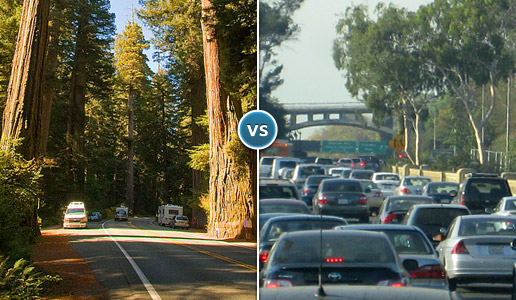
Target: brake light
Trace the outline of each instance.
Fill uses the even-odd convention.
[[[443,279],[445,278],[445,274],[443,269],[442,269],[441,265],[428,265],[420,268],[416,270],[410,272],[411,277],[414,278],[434,278]]]
[[[403,287],[407,285],[407,282],[404,282],[404,280],[395,279],[393,280],[381,280],[377,282],[377,285],[380,286],[384,286],[399,287]]]
[[[398,223],[398,219],[396,214],[392,213],[388,214],[383,220],[383,223]]]
[[[365,165],[365,163],[364,162],[360,162],[359,166],[360,165],[362,167],[366,166]]]
[[[408,188],[404,188],[400,190],[400,193],[403,194],[410,194],[411,192]]]
[[[367,204],[367,196],[363,194],[360,196],[359,202],[358,200],[358,204]]]
[[[325,261],[328,263],[340,263],[344,262],[344,259],[340,257],[329,257],[328,259],[327,257]]]
[[[292,281],[287,279],[266,279],[264,283],[264,287],[269,288],[290,287],[293,286]]]
[[[465,200],[466,202],[466,198],[465,195],[461,195],[460,198],[460,205],[464,205],[464,206],[466,205]]]
[[[374,196],[375,197],[383,197],[383,193],[380,191],[379,191],[375,193]]]
[[[469,254],[469,251],[467,249],[463,240],[461,240],[455,245],[451,253],[452,254]]]
[[[357,166],[353,163],[351,164],[350,165],[351,168],[355,168]]]
[[[309,189],[305,189],[304,192],[305,195],[310,193],[312,191]]]
[[[269,255],[268,251],[263,251],[261,254],[260,252],[259,259],[262,263],[266,263],[268,258],[268,253]]]
[[[328,201],[325,194],[321,194],[320,196],[319,194],[318,203],[319,204],[328,204]]]

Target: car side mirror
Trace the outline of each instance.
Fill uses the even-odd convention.
[[[488,214],[490,214],[494,212],[494,209],[492,208],[485,208],[485,212]]]

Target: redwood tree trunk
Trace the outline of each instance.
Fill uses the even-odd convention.
[[[40,157],[44,155],[48,130],[48,119],[50,119],[50,112],[47,108],[47,104],[43,103],[42,96],[44,88],[45,71],[45,63],[48,41],[48,28],[49,0],[24,0],[23,9],[12,66],[11,76],[8,87],[6,105],[3,116],[2,136],[0,145],[3,150],[10,150],[12,146],[12,140],[20,137],[24,138],[20,151],[26,158]]]
[[[220,58],[219,44],[217,39],[215,13],[211,0],[202,0],[202,22],[205,75],[209,122],[210,154],[210,176],[209,189],[210,215],[208,227],[208,233],[217,238],[231,238],[244,236],[243,222],[247,213],[254,221],[254,200],[253,181],[250,175],[249,166],[238,165],[234,158],[228,155],[226,147],[234,139],[238,139],[237,130],[238,121],[241,116],[241,101],[230,98],[223,88],[221,81]]]
[[[128,146],[128,159],[126,187],[126,199],[128,203],[130,210],[134,213],[135,206],[134,199],[134,98],[134,91],[132,85],[129,86],[128,105],[128,138],[127,142]]]

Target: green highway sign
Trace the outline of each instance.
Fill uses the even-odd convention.
[[[358,152],[364,154],[385,154],[386,152],[386,143],[382,141],[378,142],[374,141],[360,141],[358,144]]]
[[[454,156],[454,150],[452,149],[433,149],[432,152],[432,157],[434,158],[439,156],[450,157]]]
[[[355,153],[356,151],[357,145],[356,141],[322,141],[321,144],[321,152],[338,153]]]

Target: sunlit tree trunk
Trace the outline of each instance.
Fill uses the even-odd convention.
[[[45,63],[48,41],[48,26],[49,0],[26,0],[23,4],[23,10],[20,24],[15,53],[13,58],[11,75],[8,87],[6,105],[3,116],[2,135],[0,145],[3,150],[12,150],[12,141],[20,137],[24,138],[23,143],[20,150],[26,158],[40,157],[44,155],[48,134],[48,121],[50,114],[47,103],[43,102],[42,97],[44,88],[45,68]]]
[[[220,58],[219,44],[217,38],[215,14],[211,0],[202,0],[203,15],[202,22],[204,57],[209,124],[210,150],[210,176],[209,189],[210,215],[208,227],[208,233],[212,236],[219,238],[232,238],[243,235],[243,222],[247,213],[254,219],[254,203],[253,180],[248,167],[238,165],[234,158],[228,155],[228,146],[238,138],[237,131],[238,121],[242,114],[241,102],[230,97],[223,88],[221,81]]]

